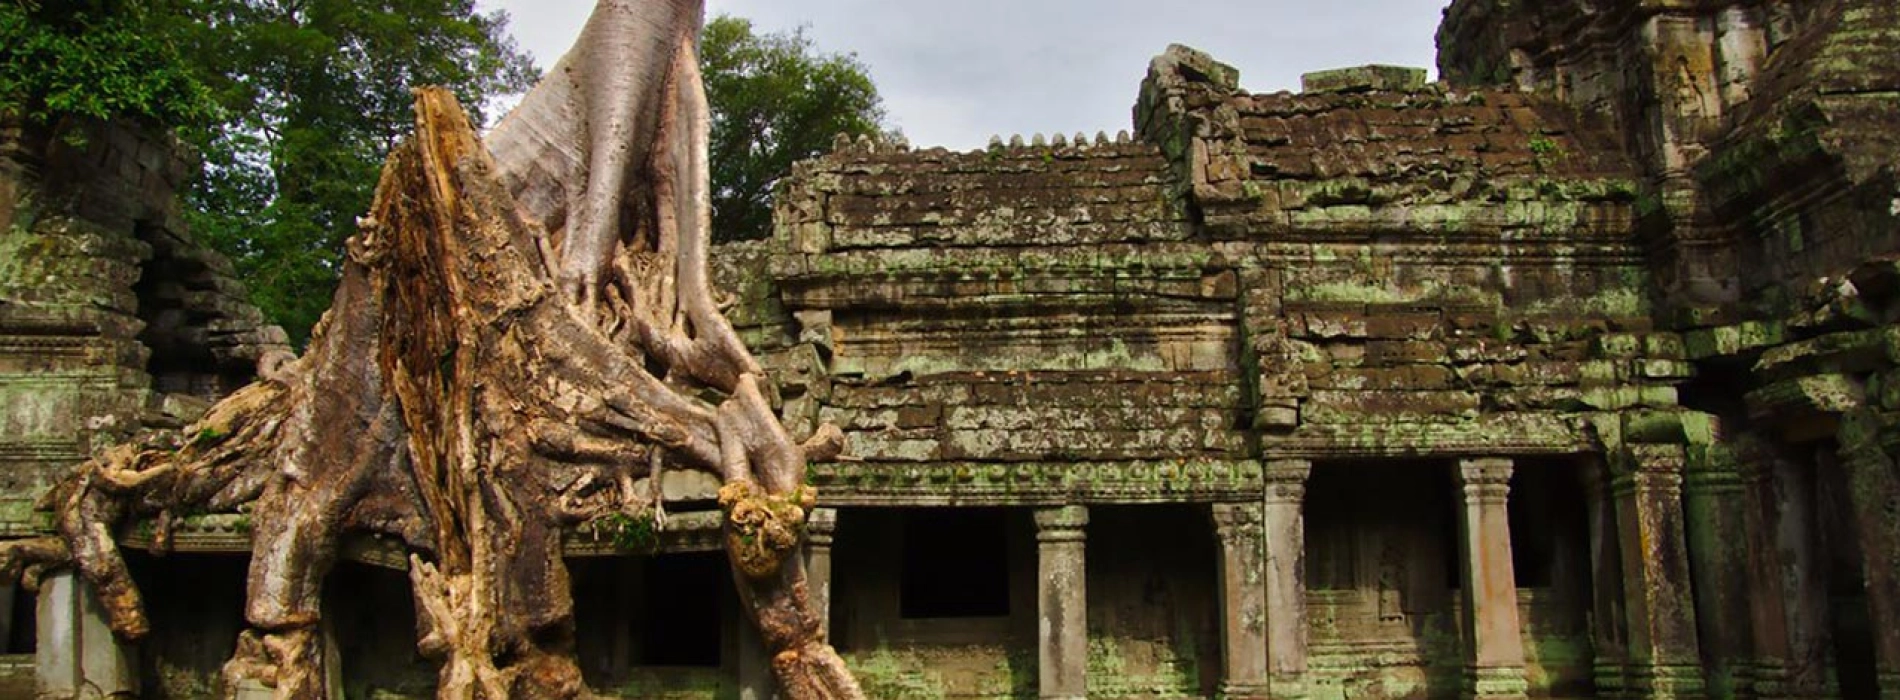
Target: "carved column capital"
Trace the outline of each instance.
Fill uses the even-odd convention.
[[[1211,512],[1217,536],[1223,545],[1228,547],[1245,546],[1258,547],[1264,536],[1264,504],[1257,503],[1216,503],[1212,505]]]
[[[1303,502],[1306,489],[1306,484],[1311,473],[1312,464],[1310,460],[1296,459],[1282,459],[1267,462],[1263,472],[1263,478],[1265,489],[1265,500],[1270,504],[1298,504]]]
[[[1508,498],[1510,481],[1514,470],[1514,461],[1508,458],[1471,458],[1460,460],[1457,473],[1461,492],[1466,503],[1504,504]]]
[[[1085,530],[1089,520],[1087,507],[1079,505],[1070,505],[1057,507],[1039,508],[1034,513],[1034,520],[1037,530],[1037,538],[1039,542],[1080,542],[1085,540],[1086,536]]]
[[[805,527],[807,540],[811,545],[816,546],[828,547],[832,544],[837,525],[837,510],[833,508],[814,508],[808,516]]]
[[[1681,445],[1638,445],[1628,445],[1620,457],[1621,467],[1614,476],[1615,491],[1620,494],[1645,492],[1680,493],[1687,462],[1685,450]]]

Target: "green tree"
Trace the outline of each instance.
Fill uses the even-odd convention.
[[[232,258],[260,308],[300,343],[329,304],[344,246],[357,216],[367,210],[385,155],[411,128],[411,88],[441,84],[477,110],[489,97],[529,88],[538,72],[506,33],[506,14],[478,14],[473,0],[0,0],[0,110],[58,129],[73,119],[134,118],[177,129],[203,155],[204,169],[186,208],[194,231]]]
[[[216,114],[210,93],[200,76],[182,57],[176,41],[177,18],[161,6],[135,0],[0,0],[0,110],[54,128],[71,119],[138,118],[169,125],[207,119]]]
[[[702,34],[700,51],[705,84],[712,113],[710,147],[714,241],[761,238],[771,235],[771,196],[776,183],[788,174],[794,162],[828,151],[836,134],[862,135],[882,132],[885,115],[880,97],[865,65],[853,55],[820,52],[802,30],[785,33],[757,34],[749,20],[722,15],[708,22]]]
[[[186,132],[205,154],[204,178],[192,194],[193,230],[231,256],[261,310],[300,343],[329,304],[346,238],[355,233],[355,217],[367,211],[385,155],[412,128],[411,89],[425,85],[444,85],[477,110],[489,97],[530,88],[538,72],[506,33],[506,14],[478,14],[472,0],[197,0],[193,8],[195,54],[228,118]]]

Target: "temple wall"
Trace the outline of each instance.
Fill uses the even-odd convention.
[[[1679,2],[1459,0],[1440,30],[1442,84],[1413,69],[1373,66],[1309,74],[1301,93],[1249,94],[1234,68],[1180,46],[1156,58],[1136,100],[1134,134],[1013,137],[967,153],[861,140],[801,164],[781,186],[773,238],[721,247],[713,268],[735,326],[774,375],[774,400],[797,438],[830,421],[846,432],[848,459],[811,468],[819,495],[805,558],[833,640],[875,698],[1860,698],[1900,694],[1900,333],[1900,189],[1893,173],[1900,102],[1900,9],[1880,0]],[[186,416],[282,341],[240,305],[226,265],[189,244],[169,197],[181,167],[161,145],[107,130],[82,154],[10,132],[0,164],[0,406],[0,526],[31,532],[26,498],[92,446]],[[678,475],[663,485],[676,523],[637,553],[583,532],[570,534],[581,666],[595,689],[618,697],[765,698],[767,661],[737,615],[703,481]],[[334,636],[351,693],[427,696],[431,671],[414,656],[398,551],[351,542]],[[153,619],[212,619],[140,652],[147,694],[184,697],[213,674],[236,623],[166,594]],[[177,542],[191,557],[244,551],[242,515],[188,518]],[[139,560],[142,585],[175,590],[164,560]],[[237,595],[223,559],[214,600]]]
[[[128,122],[72,126],[62,137],[10,123],[0,127],[0,535],[31,535],[45,526],[33,500],[93,451],[122,441],[147,427],[180,427],[197,417],[214,399],[248,382],[263,355],[287,349],[283,331],[265,324],[225,259],[193,241],[183,222],[177,196],[188,183],[189,163],[174,140]],[[202,697],[237,637],[239,611],[226,604],[242,592],[242,566],[235,579],[210,577],[198,588],[173,586],[172,570],[155,563],[138,567],[138,579],[164,603],[154,606],[154,618],[171,638],[145,647],[143,684],[150,697]],[[35,624],[35,597],[6,586],[0,611],[7,631]],[[7,642],[1,653],[31,652],[33,644]],[[229,570],[229,559],[211,564]]]
[[[213,399],[247,382],[260,356],[286,347],[282,331],[265,325],[226,260],[193,241],[183,223],[176,195],[187,185],[188,163],[173,141],[128,123],[74,127],[70,136],[57,137],[13,125],[0,134],[0,278],[0,407],[0,531],[16,535],[32,532],[31,500],[59,475],[97,448],[117,443],[146,425],[177,426],[189,421]]]

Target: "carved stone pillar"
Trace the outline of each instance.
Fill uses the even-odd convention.
[[[1513,462],[1508,458],[1462,459],[1458,466],[1459,492],[1462,503],[1460,523],[1460,573],[1467,644],[1465,651],[1466,688],[1471,698],[1526,698],[1525,654],[1519,618],[1507,505]]]
[[[43,581],[38,599],[36,661],[40,697],[59,700],[82,697],[114,697],[116,693],[134,697],[139,691],[135,650],[115,638],[108,625],[105,609],[82,579],[73,571],[61,571],[47,576]]]
[[[1307,698],[1308,625],[1306,607],[1303,503],[1312,462],[1305,460],[1277,460],[1268,463],[1265,470],[1265,492],[1263,516],[1265,547],[1265,585],[1268,608],[1266,625],[1268,652],[1269,697],[1278,700]]]
[[[1785,561],[1781,554],[1777,536],[1784,516],[1780,492],[1775,476],[1777,457],[1767,445],[1749,444],[1739,455],[1744,497],[1749,613],[1752,653],[1751,696],[1763,700],[1780,700],[1791,697],[1789,683],[1791,657],[1784,578]]]
[[[1820,522],[1817,466],[1811,453],[1795,456],[1784,455],[1773,462],[1774,480],[1778,490],[1780,515],[1774,535],[1783,579],[1783,598],[1789,654],[1787,696],[1801,698],[1837,696],[1833,666],[1832,616],[1827,551]]]
[[[1037,532],[1039,559],[1038,595],[1039,605],[1039,697],[1045,700],[1084,700],[1087,696],[1086,672],[1087,668],[1085,528],[1088,522],[1088,510],[1081,505],[1037,509],[1034,515]]]
[[[1585,479],[1590,547],[1592,602],[1591,614],[1592,642],[1594,655],[1593,674],[1596,690],[1602,698],[1621,697],[1627,685],[1627,619],[1624,609],[1623,580],[1616,511],[1608,467],[1600,459],[1594,461]]]
[[[1716,84],[1714,28],[1695,17],[1658,13],[1645,19],[1636,30],[1639,49],[1628,60],[1644,62],[1642,78],[1655,98],[1645,114],[1645,130],[1654,149],[1652,165],[1660,174],[1673,179],[1686,176],[1688,171],[1706,152],[1705,140],[1721,115],[1722,107],[1720,90]]]
[[[1768,52],[1768,37],[1759,18],[1759,9],[1739,4],[1721,10],[1716,17],[1716,43],[1719,72],[1718,83],[1723,102],[1727,106],[1739,105],[1749,98],[1753,83]]]
[[[1686,544],[1681,493],[1686,454],[1680,445],[1627,445],[1622,467],[1615,479],[1629,636],[1630,672],[1629,695],[1644,698],[1698,698],[1705,697]]]
[[[830,508],[815,508],[808,517],[806,528],[806,547],[805,551],[807,584],[812,606],[820,620],[820,630],[828,637],[829,632],[832,572],[832,545],[837,523],[837,510]]]
[[[727,628],[732,636],[731,648],[737,651],[736,668],[738,679],[738,700],[775,700],[779,696],[771,665],[771,658],[756,627],[741,614],[725,614]]]
[[[36,668],[39,697],[59,700],[76,696],[84,682],[79,660],[81,655],[79,590],[81,584],[78,575],[70,570],[46,575],[41,583],[37,601],[36,630]]]
[[[1874,657],[1880,695],[1883,700],[1900,700],[1900,472],[1881,444],[1879,418],[1867,411],[1849,418],[1849,430],[1844,430],[1840,458],[1847,477],[1859,544],[1863,557],[1862,566],[1874,647]]]
[[[1235,700],[1248,700],[1268,697],[1267,591],[1263,575],[1265,549],[1263,523],[1264,504],[1259,503],[1217,503],[1212,506],[1212,516],[1220,545],[1218,568],[1223,670],[1221,696]]]
[[[1735,697],[1751,686],[1754,666],[1750,649],[1750,610],[1746,543],[1748,537],[1742,483],[1728,448],[1714,443],[1692,452],[1684,484],[1684,507],[1699,628],[1698,635],[1707,668],[1708,692],[1713,697]]]

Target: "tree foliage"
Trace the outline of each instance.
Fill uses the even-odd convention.
[[[193,230],[231,256],[261,309],[300,341],[329,305],[346,239],[355,232],[354,218],[367,211],[384,155],[412,128],[411,90],[422,85],[443,85],[476,109],[489,97],[530,88],[538,74],[505,32],[506,14],[477,14],[473,0],[307,0],[289,3],[266,0],[204,0],[193,27],[200,32],[199,60],[229,118],[186,133],[204,150],[206,165],[201,185],[193,191]]]
[[[216,113],[209,89],[181,55],[165,9],[135,0],[15,0],[0,2],[0,109],[49,126],[71,117],[103,119],[124,115],[173,125],[210,118]]]
[[[232,257],[265,314],[300,342],[330,303],[345,239],[355,231],[354,217],[367,211],[384,155],[412,128],[411,89],[426,85],[444,86],[477,110],[489,97],[530,88],[538,72],[506,33],[507,15],[477,13],[474,0],[0,0],[0,108],[52,126],[71,118],[138,117],[174,128],[203,155],[204,171],[187,208],[194,232]]]
[[[702,34],[700,52],[712,117],[710,137],[714,239],[721,241],[761,238],[771,234],[771,196],[776,183],[790,172],[792,163],[828,151],[836,134],[860,135],[880,133],[885,116],[881,100],[864,64],[852,55],[821,52],[803,31],[758,34],[749,20],[722,15],[708,22]]]

